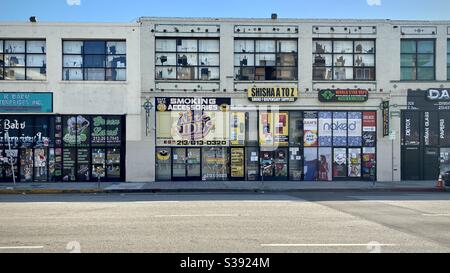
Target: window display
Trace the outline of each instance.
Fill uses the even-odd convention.
[[[307,147],[313,147],[317,146],[318,142],[318,137],[317,133],[318,133],[317,127],[318,125],[317,116],[317,112],[304,112],[304,126],[303,124],[304,130],[304,146]]]
[[[348,176],[351,177],[360,177],[361,175],[361,149],[359,148],[349,148],[348,153]]]
[[[332,112],[319,112],[319,146],[332,146],[332,135],[333,127],[332,116]]]
[[[203,153],[202,164],[202,174],[203,172],[202,181],[222,181],[227,180],[228,176],[228,148],[216,148],[212,147],[210,148],[203,148],[202,155]],[[235,150],[231,152],[231,157],[234,162],[232,162],[234,169],[234,175],[243,177],[243,164],[241,170],[239,170],[239,160],[241,155],[243,161],[243,154],[239,154],[239,150]]]
[[[74,181],[76,181],[76,149],[66,148],[63,151],[63,176],[62,180],[65,182]]]
[[[33,149],[21,149],[20,160],[21,169],[20,171],[21,177],[21,181],[28,182],[32,182],[33,180]]]
[[[303,170],[303,150],[297,147],[290,147],[289,150],[290,157],[289,160],[289,180],[294,181],[300,181],[302,180]]]
[[[90,162],[90,154],[88,149],[78,149],[77,158],[78,169],[77,171],[78,177],[77,181],[89,181],[90,179],[90,166],[89,168]]]
[[[362,175],[365,180],[374,181],[376,180],[376,157],[375,148],[363,148],[363,156],[362,171]]]
[[[48,150],[45,148],[41,148],[39,149],[35,149],[34,152],[34,181],[43,181],[41,182],[47,181],[48,177],[47,178],[48,173],[47,164],[47,158]]]
[[[245,157],[244,148],[231,148],[231,178],[238,178],[245,179],[245,166],[244,161],[245,163]]]
[[[318,152],[317,148],[304,148],[304,180],[307,181],[316,181],[318,177]]]
[[[333,177],[338,178],[348,177],[347,176],[347,149],[345,148],[333,148],[334,152],[333,159],[334,157],[333,164]]]
[[[319,163],[318,172],[318,180],[321,181],[332,181],[332,149],[330,148],[319,148],[319,152],[318,165]]]
[[[347,120],[347,112],[333,112],[333,145],[336,146],[346,146],[347,144],[347,131],[348,127]]]

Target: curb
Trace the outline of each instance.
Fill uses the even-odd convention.
[[[0,194],[83,194],[98,193],[102,193],[105,191],[94,189],[96,190],[87,189],[75,190],[71,189],[67,190],[47,189],[22,189],[24,190],[18,189],[12,189],[10,190],[0,190]]]

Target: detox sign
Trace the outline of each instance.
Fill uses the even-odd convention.
[[[49,92],[0,92],[0,113],[53,113],[53,94]]]

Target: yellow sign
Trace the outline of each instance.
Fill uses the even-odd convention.
[[[231,115],[231,125],[230,132],[231,134],[230,139],[231,145],[243,146],[245,145],[246,123],[246,119],[245,112],[232,112]]]
[[[231,177],[236,178],[244,177],[244,149],[242,148],[232,148],[231,151]]]
[[[252,87],[248,89],[248,99],[252,102],[295,102],[298,97],[298,89],[291,87]]]

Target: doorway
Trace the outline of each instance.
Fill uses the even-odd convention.
[[[173,153],[172,160],[173,158],[172,180],[177,181],[186,181],[201,180],[201,148],[174,148]]]

